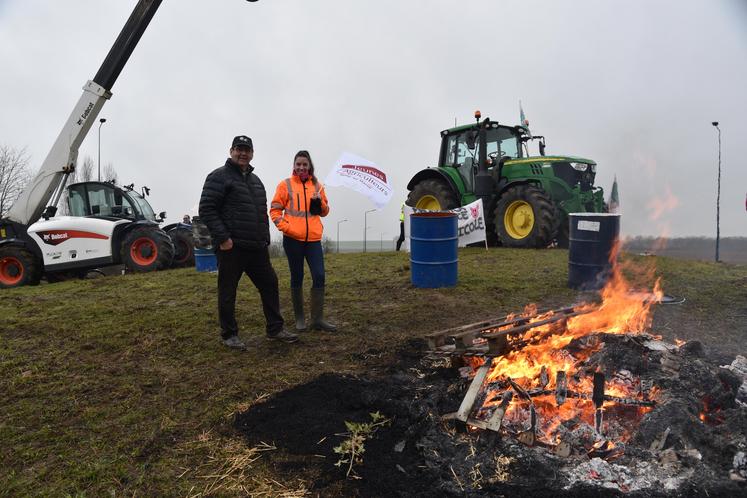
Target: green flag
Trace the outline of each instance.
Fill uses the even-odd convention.
[[[520,112],[520,125],[526,129],[529,136],[530,137],[532,136],[531,132],[529,129],[529,121],[527,120],[520,100],[519,102]]]
[[[615,175],[608,204],[608,211],[611,213],[617,213],[619,208],[619,198],[617,180]]]

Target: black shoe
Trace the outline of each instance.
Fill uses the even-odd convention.
[[[297,335],[286,330],[287,329],[283,329],[277,333],[272,335],[268,334],[267,337],[269,339],[278,340],[287,343],[293,343],[298,341],[299,339]]]
[[[222,343],[227,347],[244,351],[248,349],[245,343],[239,339],[238,335],[234,335],[222,340]]]

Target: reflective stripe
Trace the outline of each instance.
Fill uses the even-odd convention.
[[[305,211],[301,211],[294,209],[290,208],[286,208],[285,210],[285,214],[292,216],[301,217],[305,217]]]
[[[284,206],[280,203],[271,203],[271,208],[282,209],[283,207]]]
[[[291,205],[292,205],[293,199],[293,195],[290,178],[286,178],[285,180],[287,193],[288,193],[289,203]]]

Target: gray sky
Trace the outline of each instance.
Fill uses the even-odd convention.
[[[206,173],[224,163],[233,135],[246,133],[255,141],[255,168],[271,196],[278,182],[289,175],[293,156],[301,148],[309,150],[322,180],[344,149],[373,161],[391,176],[395,193],[389,206],[368,215],[368,240],[390,239],[398,234],[398,213],[408,180],[420,169],[437,164],[440,130],[472,121],[473,110],[508,124],[518,124],[520,99],[533,132],[547,136],[548,153],[584,156],[598,161],[597,183],[608,193],[616,174],[621,198],[622,230],[625,235],[715,236],[718,137],[710,121],[719,120],[722,133],[721,236],[747,236],[747,118],[747,0],[732,0],[510,1],[374,0],[165,0],[113,88],[114,95],[98,116],[108,119],[101,129],[101,166],[112,162],[122,182],[150,186],[153,209],[168,211],[170,222],[194,211]],[[0,0],[0,144],[27,148],[34,169],[40,165],[82,92],[82,85],[95,74],[137,0]],[[325,221],[326,234],[335,240],[338,220],[342,240],[362,240],[364,211],[374,207],[365,197],[341,187],[328,188],[332,211]],[[79,154],[97,159],[97,128],[94,124]]]

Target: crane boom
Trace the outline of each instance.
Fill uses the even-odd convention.
[[[111,89],[155,13],[163,0],[139,0],[115,42],[95,76],[84,85],[82,95],[66,122],[38,172],[7,213],[7,220],[28,226],[40,218],[56,191],[61,191],[69,174],[74,170],[80,146],[97,117],[104,104],[111,96]]]

